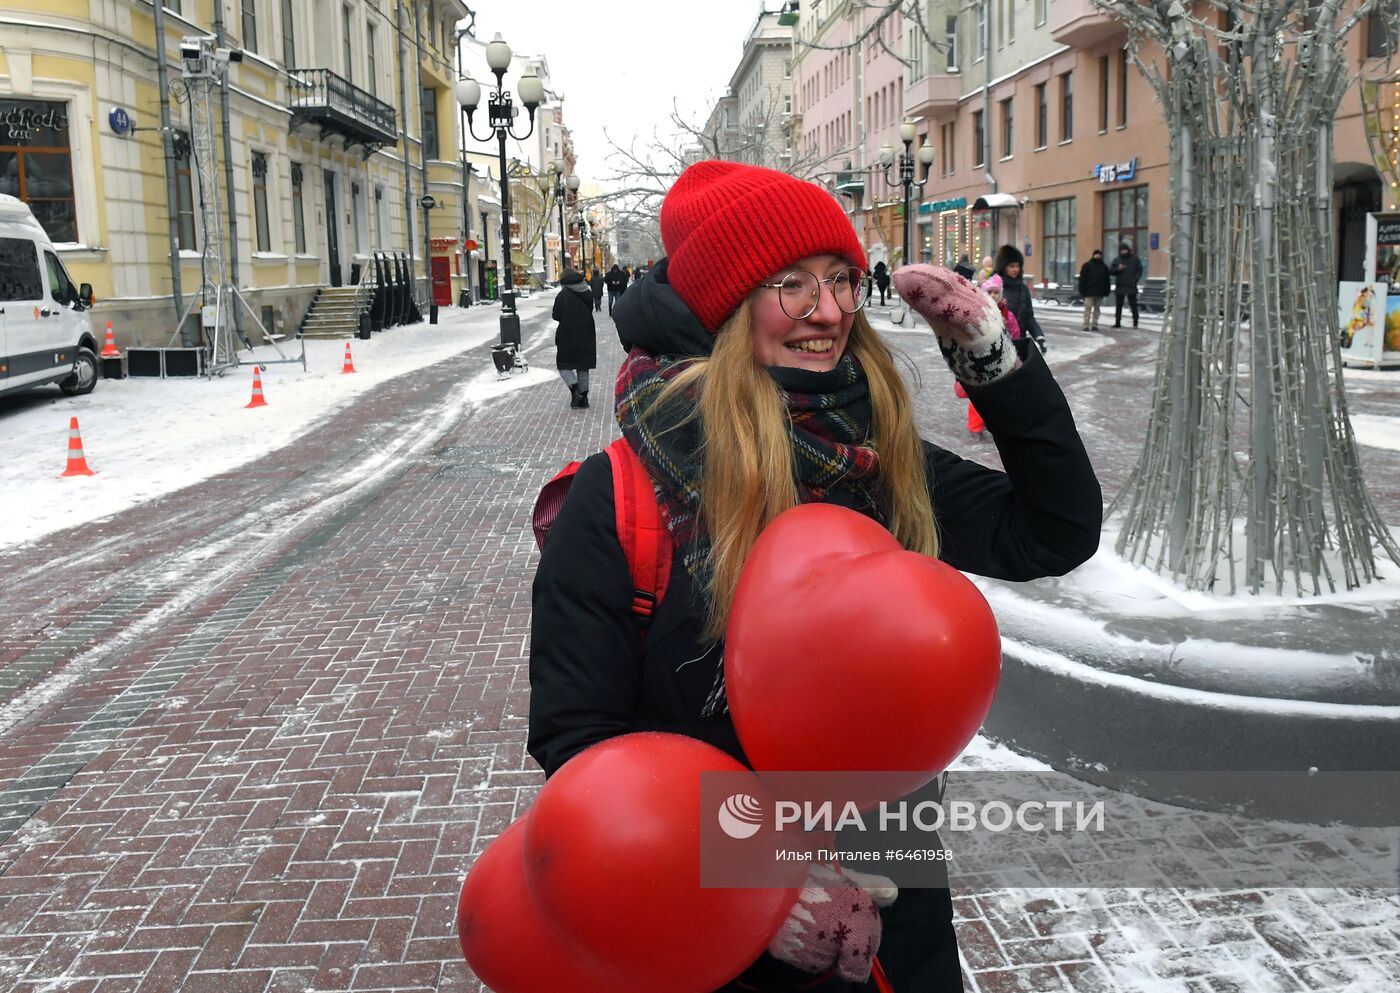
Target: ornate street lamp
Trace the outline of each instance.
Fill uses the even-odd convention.
[[[476,135],[472,119],[481,98],[481,85],[466,74],[455,85],[456,98],[466,112],[468,131],[476,141],[488,141],[493,136],[498,140],[502,210],[501,241],[503,248],[504,275],[502,290],[501,343],[519,346],[521,341],[519,317],[516,311],[513,287],[513,267],[510,243],[510,199],[506,155],[506,137],[524,140],[534,132],[535,112],[543,98],[543,83],[533,69],[519,79],[517,85],[520,100],[528,112],[529,128],[524,134],[516,134],[513,127],[518,111],[502,81],[512,57],[511,50],[498,32],[486,49],[486,61],[496,80],[495,88],[488,97],[488,134],[483,136]]]
[[[879,159],[886,183],[892,187],[903,186],[903,250],[902,265],[910,264],[911,241],[910,212],[912,191],[916,188],[922,189],[928,181],[930,167],[934,158],[934,149],[925,139],[916,156],[923,167],[923,179],[915,180],[915,155],[912,149],[918,126],[911,120],[905,120],[900,127],[900,134],[905,150],[898,157],[899,172],[897,179],[891,178],[890,170],[895,161],[894,149],[887,143],[880,148]]]
[[[566,191],[576,192],[580,185],[580,181],[576,174],[564,175],[565,164],[561,159],[555,159],[551,165],[551,171],[555,178],[554,185],[554,193],[559,209],[560,241],[560,268],[559,272],[561,281],[567,264],[566,243],[566,230],[564,218],[564,206]]]

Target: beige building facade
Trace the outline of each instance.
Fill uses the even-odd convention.
[[[0,185],[29,202],[57,245],[74,279],[92,283],[99,298],[94,320],[111,320],[119,344],[165,345],[176,332],[175,272],[186,307],[199,289],[204,248],[200,186],[180,52],[181,38],[222,33],[225,47],[241,49],[244,58],[228,67],[228,143],[220,124],[216,141],[229,273],[269,331],[294,332],[320,287],[351,283],[363,273],[377,250],[405,253],[438,301],[451,301],[461,283],[462,189],[453,88],[455,24],[468,12],[460,0],[243,0],[222,4],[219,24],[211,0],[168,0],[163,10],[175,198],[168,197],[153,8],[141,0],[8,0],[0,17],[0,122],[42,121],[50,127],[0,126]],[[420,205],[425,192],[437,202],[430,211]]]

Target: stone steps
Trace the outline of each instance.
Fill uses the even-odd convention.
[[[373,302],[373,294],[367,291],[357,300],[361,288],[352,286],[325,288],[320,290],[303,320],[300,330],[301,337],[318,339],[351,338],[358,334],[361,314],[367,311]]]

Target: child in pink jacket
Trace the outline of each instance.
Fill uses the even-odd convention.
[[[1002,281],[1000,276],[992,275],[980,284],[980,288],[996,302],[1005,320],[1008,333],[1013,340],[1018,339],[1023,335],[1015,317],[1002,300]],[[985,426],[982,419],[969,399],[968,404],[967,427],[970,433],[980,436]],[[959,398],[968,399],[967,394],[960,381],[955,381],[955,393]]]

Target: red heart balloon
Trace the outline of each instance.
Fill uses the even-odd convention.
[[[810,865],[788,862],[778,870],[792,874],[773,887],[732,888],[701,885],[701,824],[717,823],[722,807],[702,810],[700,774],[707,772],[737,773],[758,785],[751,772],[725,753],[702,741],[674,734],[634,733],[600,742],[571,759],[543,786],[531,810],[525,843],[526,877],[549,924],[618,980],[617,990],[709,993],[738,976],[762,954],[795,903]],[[760,834],[751,847],[770,854],[772,845]]]
[[[562,989],[584,993],[614,993],[618,984],[605,980],[576,949],[569,949],[546,924],[527,888],[523,847],[527,817],[516,820],[480,854],[469,872],[462,889],[457,918],[459,941],[468,965],[485,986],[497,993],[559,993]]]
[[[958,755],[976,733],[992,703],[1000,671],[1000,642],[994,616],[979,590],[958,571],[933,558],[904,550],[881,525],[854,511],[826,504],[804,504],[781,514],[758,537],[741,574],[727,631],[724,663],[728,703],[739,738],[755,770],[899,773],[879,780],[880,795],[858,797],[861,806],[906,795],[930,781]]]

